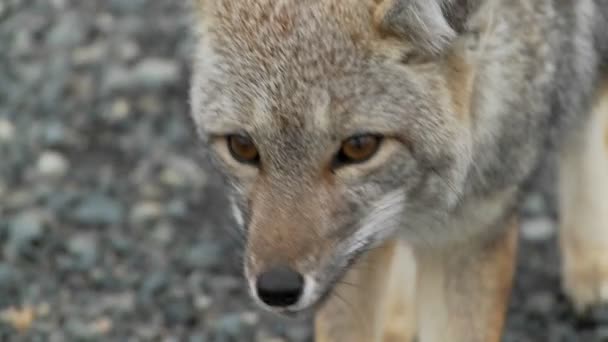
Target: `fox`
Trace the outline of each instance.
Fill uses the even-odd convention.
[[[608,1],[595,0],[194,0],[192,29],[195,34],[189,97],[192,121],[213,165],[228,184],[227,193],[235,224],[245,237],[243,264],[244,285],[260,308],[285,317],[313,316],[315,342],[354,341],[487,342],[501,341],[515,269],[519,224],[518,207],[531,188],[532,176],[553,154],[557,158],[559,202],[559,243],[564,290],[579,313],[608,302]]]

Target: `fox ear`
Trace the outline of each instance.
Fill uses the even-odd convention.
[[[452,41],[456,36],[456,32],[445,15],[446,11],[451,5],[454,0],[376,0],[377,6],[374,12],[374,20],[377,28],[385,34],[393,35],[410,41],[425,53],[436,55],[442,52]]]

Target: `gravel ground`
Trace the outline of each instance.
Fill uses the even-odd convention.
[[[259,312],[245,294],[239,268],[240,242],[232,231],[220,180],[206,165],[188,117],[187,96],[190,46],[186,17],[187,7],[179,1],[123,0],[0,0],[0,341],[311,341],[309,321],[285,321]],[[526,202],[519,267],[505,341],[608,341],[608,312],[597,311],[590,319],[575,319],[560,289],[551,196],[535,195]],[[543,175],[541,187],[550,188],[552,176]]]

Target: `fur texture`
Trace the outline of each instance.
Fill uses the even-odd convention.
[[[368,250],[396,238],[410,242],[416,250],[445,255],[445,250],[502,239],[527,181],[548,154],[576,143],[585,129],[608,56],[608,2],[594,0],[198,0],[195,26],[198,36],[191,93],[192,115],[202,139],[208,143],[215,161],[233,186],[234,212],[247,234],[246,272],[251,278],[275,264],[287,264],[309,278],[306,303],[299,303],[286,311],[297,312],[318,308],[355,261]],[[372,133],[385,137],[378,152],[367,162],[332,168],[332,161],[344,140],[359,133]],[[225,137],[231,133],[250,136],[260,154],[260,165],[241,164],[231,156]],[[496,256],[497,264],[503,265],[502,257]],[[477,336],[499,336],[480,332]],[[513,254],[507,247],[504,258]]]

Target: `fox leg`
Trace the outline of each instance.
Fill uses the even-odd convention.
[[[568,294],[576,308],[581,312],[596,304],[608,303],[608,80],[599,91],[599,97],[584,130],[573,142],[563,148],[560,155],[559,173],[560,201],[560,243],[562,258],[562,273],[564,290]]]
[[[440,250],[416,249],[419,270],[417,291],[418,333],[418,342],[500,342],[512,285],[517,245],[517,233],[516,220],[511,220],[508,228],[495,238],[459,244]]]
[[[328,301],[315,317],[315,342],[340,342],[344,341],[361,342],[412,342],[415,333],[413,293],[415,288],[415,264],[412,253],[401,241],[390,241],[384,245],[369,252],[360,259],[348,272],[343,280],[337,285]]]

